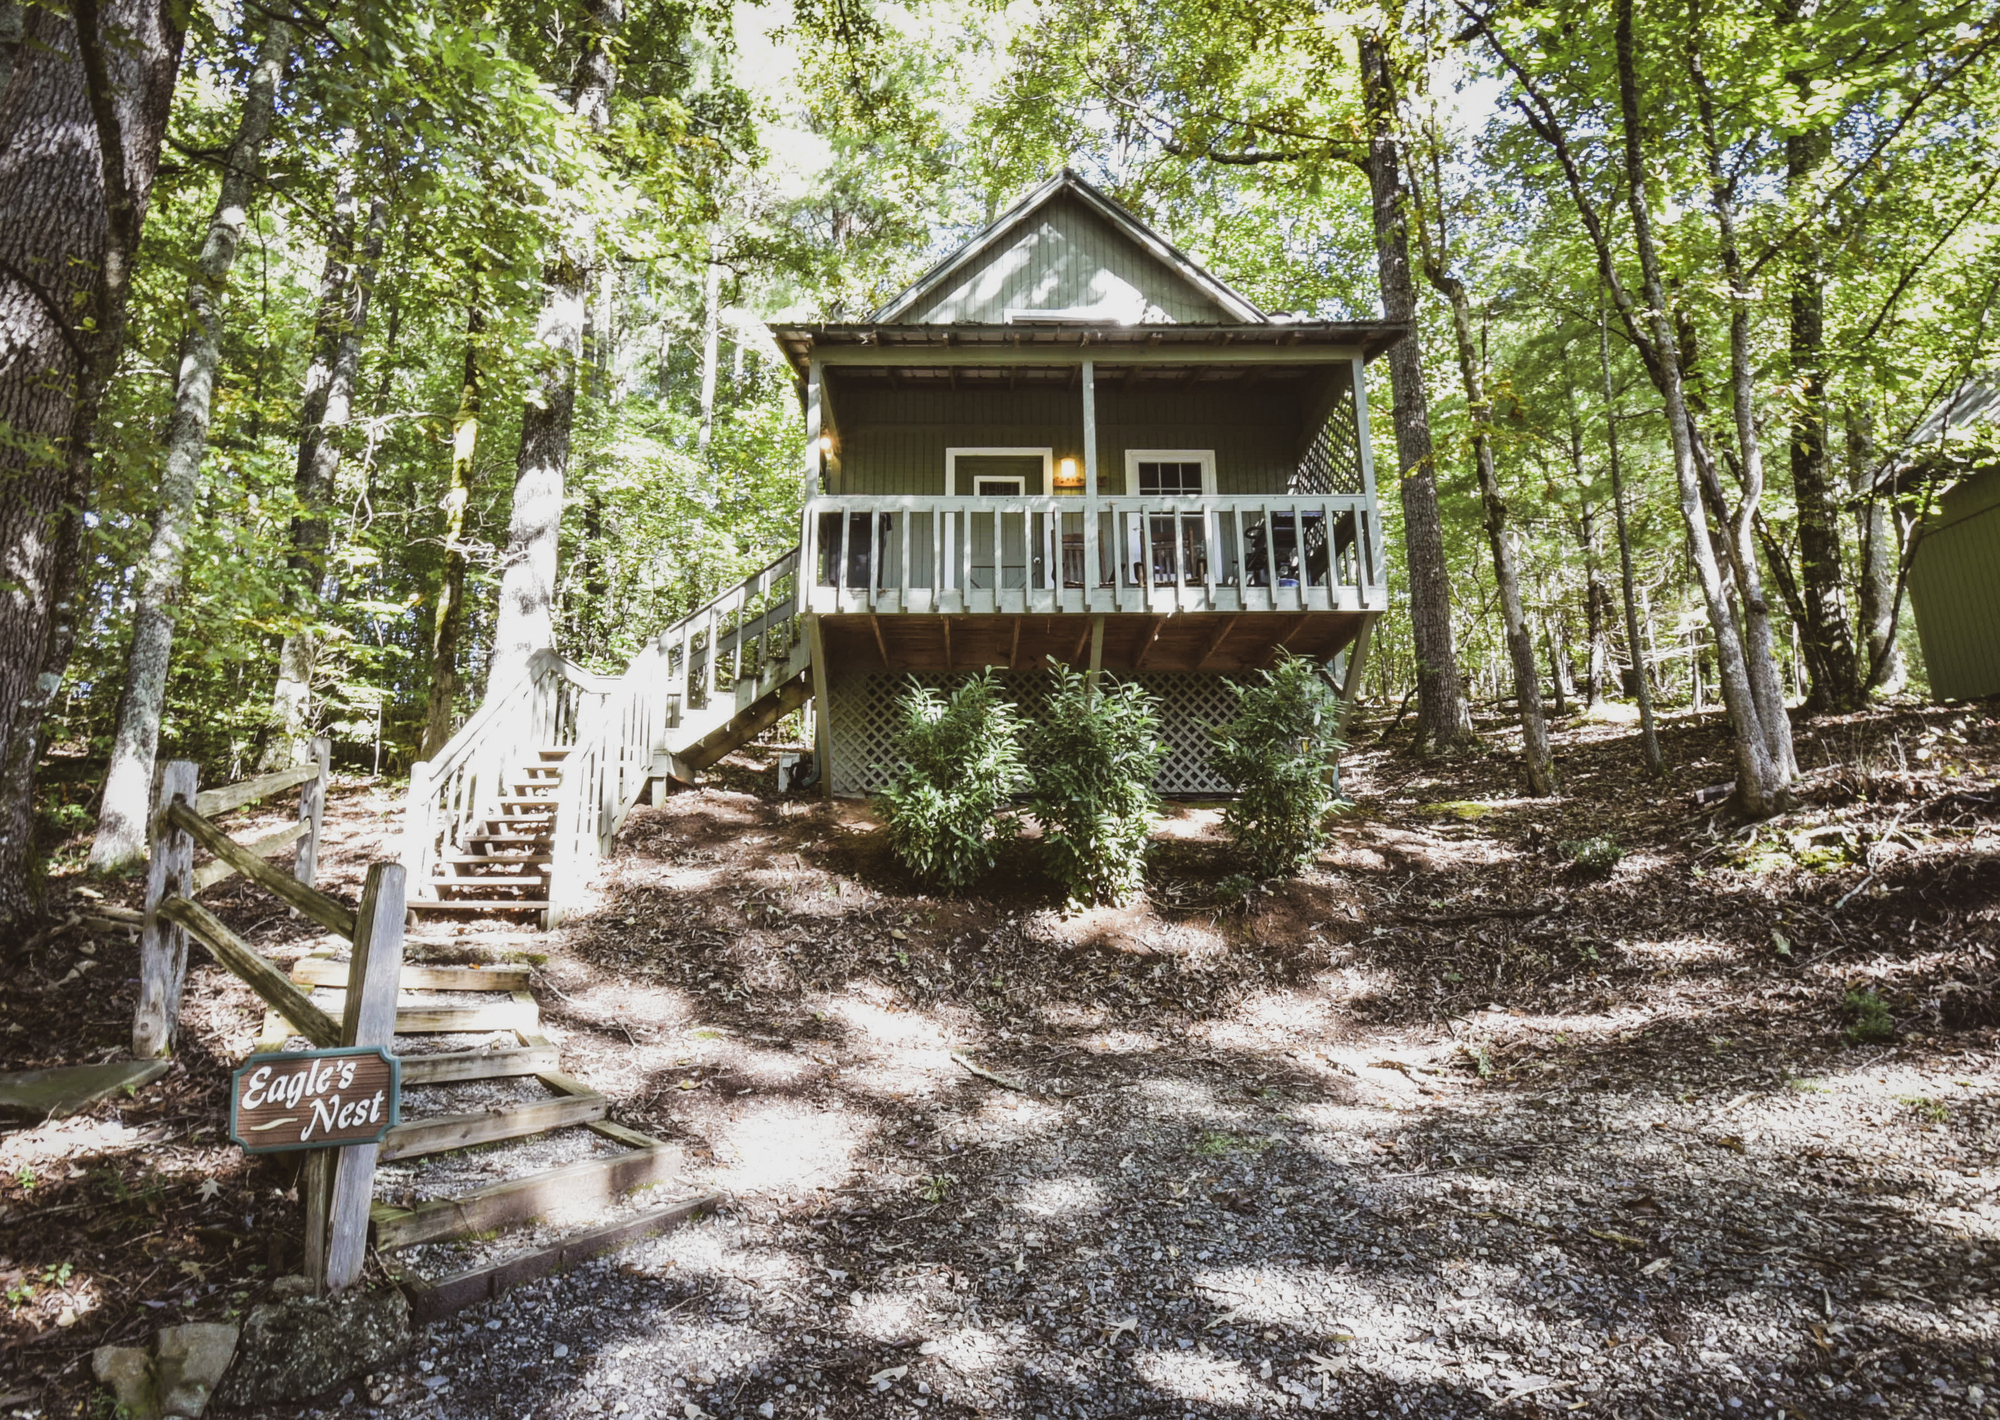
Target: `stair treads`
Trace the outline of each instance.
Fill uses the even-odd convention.
[[[539,1013],[530,996],[524,1001],[524,994],[490,991],[477,993],[425,994],[405,997],[399,1000],[395,1028],[398,1034],[439,1033],[467,1033],[531,1029],[539,1025]],[[313,1002],[337,1020],[344,1008],[345,990],[321,987],[312,992]]]
[[[424,1275],[406,1276],[416,1319],[428,1321],[500,1296],[509,1288],[580,1264],[617,1246],[663,1233],[721,1204],[721,1193],[705,1193],[664,1204],[653,1201],[650,1190],[635,1196],[645,1203],[612,1210],[616,1216],[598,1226],[565,1235],[538,1229],[535,1244],[525,1251],[490,1249],[467,1265],[431,1280]],[[421,1246],[398,1254],[399,1262],[431,1260],[423,1255],[459,1247],[456,1243]],[[518,1248],[521,1234],[507,1234],[504,1242]]]
[[[505,1140],[602,1118],[608,1112],[608,1101],[602,1096],[570,1096],[545,1100],[501,1110],[408,1121],[389,1131],[381,1144],[380,1160],[394,1160]]]
[[[378,1247],[384,1251],[455,1237],[460,1237],[538,1219],[553,1221],[580,1213],[597,1214],[622,1195],[636,1188],[664,1182],[679,1174],[685,1160],[677,1146],[663,1145],[644,1149],[624,1150],[493,1184],[451,1197],[434,1199],[406,1211],[378,1203],[372,1217]]]
[[[459,1051],[422,1055],[407,1055],[398,1050],[404,1089],[455,1082],[533,1075],[557,1067],[559,1053],[552,1047],[524,1047],[511,1049]]]
[[[491,967],[450,966],[442,967],[406,965],[402,968],[399,985],[402,990],[430,990],[508,992],[528,989],[531,975],[527,968],[513,966]],[[295,983],[342,988],[347,984],[348,962],[321,958],[305,958],[292,967],[291,978]]]
[[[487,1147],[411,1157],[379,1167],[374,1197],[379,1204],[406,1210],[425,1204],[557,1169],[632,1152],[632,1147],[598,1135],[595,1120],[582,1126],[565,1127]],[[657,1146],[659,1141],[647,1138],[645,1147]]]

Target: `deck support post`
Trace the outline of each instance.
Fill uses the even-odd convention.
[[[1083,548],[1082,603],[1088,607],[1103,564],[1099,549],[1100,534],[1098,504],[1100,494],[1096,403],[1095,398],[1094,361],[1086,357],[1080,365],[1081,406],[1085,489],[1083,517]]]
[[[823,798],[830,799],[834,796],[831,753],[830,680],[826,662],[825,639],[820,617],[814,615],[805,618],[809,644],[813,693],[815,754]]]
[[[1090,632],[1090,656],[1087,680],[1090,691],[1094,695],[1098,686],[1101,671],[1105,618],[1101,615],[1092,617]]]

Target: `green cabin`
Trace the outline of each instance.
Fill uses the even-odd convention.
[[[1042,185],[864,323],[772,327],[797,376],[806,424],[799,545],[655,637],[619,677],[596,675],[543,648],[516,683],[498,687],[433,761],[414,766],[405,834],[414,909],[443,912],[536,911],[551,925],[586,899],[594,865],[651,784],[689,780],[790,712],[810,705],[823,792],[867,796],[898,774],[895,702],[912,674],[934,680],[995,667],[1031,718],[1040,713],[1048,659],[1140,682],[1159,699],[1169,753],[1154,787],[1168,795],[1226,792],[1208,763],[1209,728],[1233,713],[1224,679],[1272,665],[1283,651],[1318,660],[1352,698],[1372,625],[1390,604],[1370,445],[1364,366],[1405,333],[1397,324],[1300,321],[1262,312],[1080,177],[1066,172]]]
[[[1034,191],[863,324],[772,326],[802,385],[808,437],[799,604],[814,637],[819,739],[834,794],[875,792],[898,770],[889,745],[895,697],[911,673],[938,677],[994,666],[1013,676],[1030,711],[1047,658],[1140,680],[1162,700],[1171,755],[1156,786],[1164,793],[1203,794],[1227,788],[1206,767],[1207,728],[1230,709],[1220,678],[1272,664],[1281,648],[1333,665],[1389,605],[1367,426],[1364,365],[1404,333],[1382,322],[1311,322],[1267,315],[1082,178],[1066,171]]]

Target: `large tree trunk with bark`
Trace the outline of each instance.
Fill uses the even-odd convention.
[[[42,718],[60,687],[75,633],[73,593],[79,555],[81,515],[90,498],[94,424],[122,347],[133,269],[180,58],[179,10],[152,0],[76,0],[18,8],[18,38],[0,33],[0,156],[0,353],[0,560],[0,923],[32,911],[28,869],[32,853],[33,787]]]
[[[469,311],[460,405],[454,418],[450,483],[443,507],[445,518],[445,564],[433,623],[429,689],[420,759],[433,759],[451,738],[457,697],[464,681],[459,668],[459,649],[465,622],[465,583],[468,564],[463,536],[478,437],[480,403],[478,345],[484,321],[476,302]]]
[[[586,211],[578,215],[564,243],[545,266],[543,307],[536,327],[537,365],[525,403],[507,545],[503,558],[493,652],[488,669],[487,694],[498,692],[523,675],[534,652],[553,645],[555,588],[560,534],[585,319],[585,291],[597,230],[595,215]],[[586,14],[574,112],[596,133],[606,130],[617,73],[613,52],[624,17],[624,0],[590,0]]]
[[[267,772],[292,766],[309,742],[311,686],[320,642],[311,622],[325,593],[328,551],[331,545],[330,509],[342,459],[344,438],[352,418],[371,297],[386,233],[388,209],[385,199],[373,199],[357,257],[350,252],[351,226],[330,246],[322,279],[318,351],[307,378],[294,486],[300,509],[292,524],[289,567],[301,579],[299,611],[306,622],[283,639],[260,767]]]
[[[1807,709],[1841,714],[1858,707],[1864,696],[1843,586],[1842,555],[1838,517],[1831,496],[1825,411],[1824,338],[1824,283],[1818,243],[1809,224],[1796,246],[1796,261],[1789,300],[1789,348],[1796,403],[1790,438],[1790,466],[1798,528],[1802,600],[1807,614],[1800,628],[1811,686]],[[1786,139],[1787,181],[1798,201],[1808,204],[1813,174],[1832,150],[1832,136],[1825,128],[1816,128]]]
[[[1660,758],[1660,736],[1652,721],[1652,679],[1646,667],[1646,640],[1640,639],[1640,609],[1638,605],[1638,578],[1632,569],[1632,527],[1626,519],[1624,496],[1624,467],[1618,456],[1618,393],[1612,384],[1612,339],[1601,309],[1598,313],[1598,361],[1604,375],[1604,447],[1612,476],[1612,521],[1618,530],[1618,581],[1624,597],[1626,620],[1626,652],[1632,661],[1632,698],[1638,701],[1638,731],[1642,751],[1646,756],[1646,772],[1657,778],[1666,778],[1666,762]]]
[[[1410,261],[1405,189],[1397,146],[1398,94],[1382,38],[1363,32],[1359,51],[1370,126],[1369,154],[1366,167],[1371,186],[1374,231],[1385,320],[1412,325],[1411,334],[1388,350],[1391,378],[1418,695],[1418,742],[1449,750],[1474,738],[1469,709],[1462,691],[1450,619],[1450,585],[1437,500],[1435,461],[1421,353],[1415,332],[1416,300]]]
[[[1784,805],[1786,779],[1770,755],[1749,668],[1731,611],[1728,593],[1709,533],[1683,378],[1679,338],[1667,299],[1648,195],[1649,168],[1644,146],[1633,27],[1633,0],[1617,0],[1617,58],[1626,167],[1625,195],[1642,272],[1645,320],[1651,327],[1655,377],[1662,396],[1692,567],[1699,582],[1716,643],[1718,680],[1731,719],[1737,770],[1735,806],[1748,817],[1766,817]]]
[[[1489,427],[1491,407],[1484,388],[1472,328],[1470,302],[1462,282],[1442,268],[1442,253],[1427,249],[1426,269],[1429,282],[1450,302],[1459,370],[1472,418],[1475,463],[1482,504],[1483,524],[1493,559],[1523,739],[1525,773],[1529,795],[1542,798],[1556,793],[1556,780],[1531,634],[1526,621],[1506,505],[1497,478]]]
[[[216,205],[187,290],[188,331],[178,373],[174,411],[167,430],[164,485],[149,544],[136,571],[132,634],[99,821],[87,864],[92,872],[115,872],[145,857],[152,781],[175,630],[174,608],[182,585],[186,539],[193,515],[221,356],[222,308],[230,273],[238,252],[273,115],[276,94],[293,43],[290,23],[272,20],[250,74],[236,135],[226,155]]]

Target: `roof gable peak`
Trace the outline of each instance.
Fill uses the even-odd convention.
[[[1066,167],[1030,192],[871,317],[880,324],[1029,323],[1098,324],[1267,323],[1262,311],[1072,169]]]

